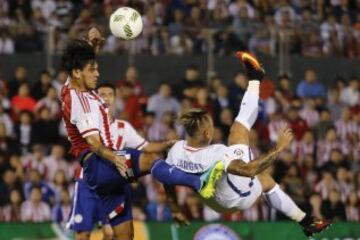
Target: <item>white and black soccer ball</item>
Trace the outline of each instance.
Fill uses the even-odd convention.
[[[128,7],[122,7],[120,8],[119,8],[110,16],[109,25],[111,31],[114,36],[122,39],[127,40],[133,39],[140,35],[141,31],[142,33],[143,25],[142,18],[138,11],[132,8]]]

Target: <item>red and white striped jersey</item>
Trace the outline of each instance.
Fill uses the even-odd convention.
[[[95,91],[82,92],[74,89],[69,86],[69,79],[65,84],[62,90],[62,115],[68,135],[68,138],[71,143],[70,153],[76,157],[78,157],[82,151],[90,148],[85,139],[85,138],[93,134],[99,134],[104,145],[113,150],[113,144],[110,131],[110,124],[108,116],[108,109],[103,100],[99,97]]]
[[[112,150],[118,151],[123,149],[126,148],[133,148],[139,150],[140,150],[145,147],[148,142],[142,137],[138,134],[136,130],[133,128],[131,124],[126,121],[115,119],[110,125],[110,129],[113,145]],[[83,176],[83,170],[81,166],[78,166],[75,171],[75,177],[78,178],[82,178]]]
[[[344,120],[340,119],[335,122],[336,130],[337,130],[337,134],[340,136],[341,140],[347,140],[350,135],[358,133],[359,127],[355,121],[351,121],[345,122]]]
[[[133,128],[131,124],[126,121],[116,119],[111,123],[110,128],[110,132],[112,133],[113,141],[113,149],[116,150],[121,150],[125,148],[132,148],[140,150],[147,144],[147,141],[137,133],[137,131]]]

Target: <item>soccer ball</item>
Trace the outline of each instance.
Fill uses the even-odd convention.
[[[142,19],[140,14],[139,13],[139,12],[132,8],[128,7],[121,7],[116,10],[110,17],[109,26],[111,31],[114,36],[125,40],[128,40],[136,38],[142,31],[143,27]]]

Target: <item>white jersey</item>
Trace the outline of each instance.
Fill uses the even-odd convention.
[[[187,145],[186,141],[182,140],[174,144],[169,151],[166,161],[169,164],[175,166],[184,171],[190,173],[202,173],[206,171],[215,163],[219,161],[223,161],[226,168],[230,162],[230,159],[225,157],[226,146],[221,144],[215,144],[211,145],[201,148],[194,148]]]
[[[249,146],[240,144],[231,146],[227,146],[220,144],[215,144],[202,148],[194,148],[187,145],[186,141],[182,140],[177,142],[170,150],[167,157],[166,162],[188,173],[202,173],[209,169],[215,162],[222,161],[225,167],[225,171],[231,162],[237,159],[240,159],[245,162],[248,162],[254,158]],[[206,202],[214,209],[222,212],[228,209],[236,208],[239,209],[247,209],[252,205],[261,193],[261,186],[259,181],[255,178],[243,177],[227,173],[226,172],[216,184],[215,193],[214,198]]]
[[[131,148],[139,150],[146,146],[147,142],[144,138],[140,136],[137,132],[132,126],[131,124],[125,121],[116,119],[111,123],[110,127],[110,131],[112,135],[112,139],[114,143],[113,149],[116,150],[121,150],[125,148]]]

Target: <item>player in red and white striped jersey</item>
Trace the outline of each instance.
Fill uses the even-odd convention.
[[[101,158],[115,166],[122,176],[126,177],[127,168],[124,157],[118,156],[112,151],[113,145],[109,128],[110,124],[107,115],[108,110],[106,106],[95,91],[99,75],[98,66],[95,53],[98,48],[102,38],[100,32],[95,28],[91,28],[88,34],[88,40],[76,40],[69,44],[65,50],[62,59],[63,67],[69,75],[68,79],[61,92],[62,102],[62,115],[71,145],[70,153],[84,161],[92,154],[94,153]],[[82,229],[81,225],[78,229],[73,229],[77,232],[76,239],[89,239],[91,229]],[[71,214],[74,215],[74,223],[85,223],[86,218],[77,214],[75,211]],[[110,227],[104,233],[107,235],[108,239],[112,239],[112,232]],[[102,223],[107,224],[106,217],[102,216]],[[101,205],[95,205],[94,207],[101,209]]]

